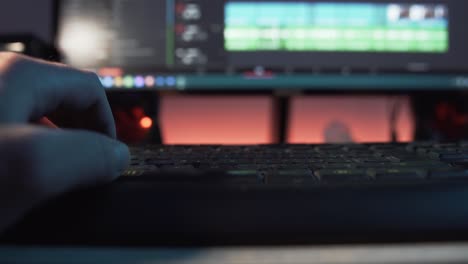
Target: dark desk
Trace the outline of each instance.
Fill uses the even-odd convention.
[[[138,264],[167,263],[190,264],[233,264],[300,263],[344,264],[351,263],[461,263],[468,263],[468,244],[430,244],[408,245],[350,246],[283,247],[241,248],[206,248],[176,249],[166,248],[144,249],[115,249],[55,248],[36,248],[0,247],[0,263],[15,263],[19,264],[28,263],[41,264],[45,263],[52,264],[58,263],[79,264],[99,264],[103,263],[122,264],[126,263]]]

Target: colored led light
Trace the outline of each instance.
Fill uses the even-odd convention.
[[[167,86],[175,86],[176,84],[176,78],[172,76],[168,76],[165,81]]]
[[[149,117],[143,117],[140,121],[140,126],[145,129],[148,129],[152,127],[153,123],[152,119]]]
[[[145,81],[145,85],[148,87],[153,87],[155,84],[155,78],[152,76],[146,76]]]
[[[115,76],[114,83],[115,87],[119,88],[123,86],[123,78],[121,76],[117,76],[116,78]]]
[[[134,84],[136,88],[143,88],[145,85],[145,81],[144,77],[140,76],[136,76],[134,80]]]
[[[162,87],[165,86],[165,78],[163,77],[157,77],[156,80],[156,86]]]
[[[132,76],[128,75],[123,78],[123,83],[124,87],[129,88],[133,88],[134,84],[134,80]]]
[[[101,78],[101,82],[104,87],[106,88],[110,88],[114,86],[114,78],[110,76],[106,76],[106,77]]]
[[[123,71],[121,68],[117,67],[105,67],[98,70],[98,74],[102,76],[110,76],[114,77],[121,76],[123,72]]]

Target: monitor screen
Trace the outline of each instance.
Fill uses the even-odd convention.
[[[417,52],[438,53],[448,52],[449,42],[448,15],[447,6],[442,4],[421,4],[417,5],[401,4],[353,3],[295,2],[228,2],[225,6],[225,17],[224,36],[225,50],[229,52],[250,51],[271,51],[316,52],[324,51],[335,52],[402,52],[413,53]]]
[[[353,1],[300,1],[278,0],[256,1],[234,0],[60,0],[58,8],[58,45],[64,56],[65,62],[74,66],[94,70],[99,73],[105,87],[114,89],[205,90],[292,89],[310,90],[376,89],[391,90],[395,89],[412,90],[468,88],[468,36],[465,32],[465,12],[468,8],[468,2],[459,0],[413,1],[390,2],[381,0]]]

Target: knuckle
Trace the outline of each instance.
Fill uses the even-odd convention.
[[[20,55],[17,53],[7,51],[3,51],[1,52],[0,53],[0,58],[3,60],[8,60],[18,58],[22,55]]]
[[[9,68],[14,67],[18,67],[18,66],[22,64],[20,63],[26,60],[24,56],[16,53],[10,52],[0,52],[0,61],[1,61],[3,66],[8,66]]]
[[[0,77],[3,83],[7,83],[9,85],[13,85],[16,83],[20,83],[26,79],[28,79],[31,71],[29,68],[30,63],[30,59],[26,58],[25,56],[15,53],[9,52],[5,52],[0,55]],[[24,77],[26,74],[28,78]]]
[[[89,81],[95,82],[99,81],[99,77],[98,76],[95,72],[88,70],[81,70],[73,69],[75,70],[87,77]]]
[[[86,93],[92,97],[92,102],[96,101],[100,99],[105,95],[105,91],[104,87],[103,87],[99,77],[95,72],[87,70],[80,70],[72,68],[69,68],[81,77],[80,78],[86,83],[79,88],[83,89],[86,89]]]
[[[85,73],[88,77],[91,83],[93,84],[92,87],[94,87],[100,94],[104,94],[105,92],[104,87],[103,87],[99,77],[96,72],[93,72],[89,71]]]

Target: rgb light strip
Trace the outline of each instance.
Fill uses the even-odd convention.
[[[119,76],[101,76],[100,78],[102,85],[106,88],[120,88],[129,89],[134,88],[138,89],[149,88],[175,88],[177,80],[175,76],[157,76],[149,75],[145,76],[141,75],[126,75],[122,76],[118,75]]]
[[[261,90],[280,89],[321,90],[342,90],[346,89],[353,90],[396,90],[408,91],[427,90],[464,90],[468,89],[468,76],[464,75],[445,75],[395,74],[376,75],[362,74],[349,75],[333,74],[320,74],[316,75],[308,74],[298,74],[293,76],[281,74],[255,78],[244,74],[235,75],[213,74],[202,75],[194,74],[186,74],[188,75],[164,76],[156,75],[158,76],[149,75],[144,78],[140,75],[110,76],[102,76],[101,80],[104,87],[113,90],[139,89],[162,90],[211,90],[216,91],[231,90],[248,90],[257,89]],[[143,79],[145,83],[140,83]]]

